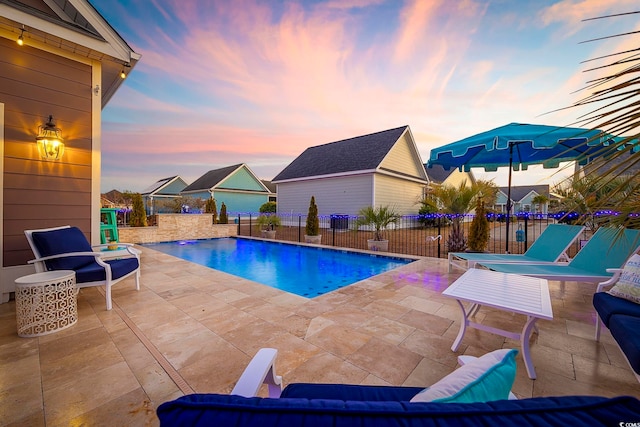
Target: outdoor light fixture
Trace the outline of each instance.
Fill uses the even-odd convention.
[[[64,151],[64,146],[63,139],[61,135],[61,129],[55,126],[52,115],[49,115],[48,122],[44,125],[40,125],[38,129],[38,133],[36,140],[38,151],[41,157],[46,160],[57,160],[61,158]]]
[[[21,30],[21,32],[17,40],[16,41],[19,46],[22,46],[24,43],[24,39],[23,35],[25,31],[24,24]]]
[[[123,80],[124,79],[128,76],[127,75],[125,72],[125,69],[128,68],[132,67],[131,66],[129,63],[125,63],[124,62],[123,67],[121,70],[120,76]]]

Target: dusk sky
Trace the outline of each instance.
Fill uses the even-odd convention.
[[[634,16],[582,22],[583,19],[637,10],[637,0],[496,0],[403,0],[252,1],[248,0],[90,0],[95,7],[142,58],[103,111],[102,172],[101,191],[118,190],[140,191],[162,178],[179,175],[189,184],[209,170],[245,162],[261,179],[271,179],[308,147],[409,124],[424,163],[428,160],[430,149],[512,122],[570,126],[579,116],[579,109],[544,114],[570,105],[587,93],[575,93],[599,72],[583,72],[594,65],[580,62],[624,49],[626,38],[581,44],[587,40],[640,29]],[[514,173],[514,185],[554,183],[562,178],[551,170],[533,169]],[[476,174],[506,186],[506,172],[495,175]]]

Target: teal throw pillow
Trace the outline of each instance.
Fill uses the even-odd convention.
[[[484,402],[497,400],[508,399],[512,387],[515,380],[516,370],[515,356],[519,353],[517,349],[500,349],[484,355],[465,364],[430,387],[425,389],[412,398],[410,402],[450,402],[463,403]]]

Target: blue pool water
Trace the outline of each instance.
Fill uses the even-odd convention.
[[[186,260],[308,298],[312,298],[414,261],[410,259],[363,254],[332,249],[322,249],[289,244],[243,239],[222,238],[215,239],[145,244],[143,246]]]

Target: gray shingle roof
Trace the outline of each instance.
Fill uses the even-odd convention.
[[[191,184],[186,187],[182,190],[184,192],[200,190],[207,190],[211,189],[237,169],[243,165],[241,164],[237,164],[231,166],[209,171],[203,175]]]
[[[308,148],[274,178],[272,182],[308,177],[343,173],[364,170],[376,169],[403,133],[409,126],[403,126],[397,128],[352,138],[325,144]]]
[[[538,194],[543,195],[549,198],[549,185],[531,185],[529,186],[511,186],[511,199],[517,202],[523,199],[527,195],[534,190]],[[506,195],[508,194],[508,187],[499,187],[499,190]]]
[[[152,193],[160,188],[165,185],[172,180],[178,176],[172,176],[170,177],[164,178],[157,181],[153,184],[148,187],[141,192],[142,195],[146,195]]]
[[[427,163],[425,163],[424,166],[428,177],[431,182],[442,184],[455,170],[455,167],[447,171],[443,166],[437,164],[427,168]]]

